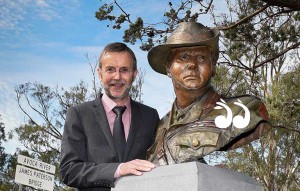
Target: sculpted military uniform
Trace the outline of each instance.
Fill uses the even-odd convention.
[[[203,157],[215,151],[233,149],[247,144],[263,135],[270,127],[268,123],[268,117],[265,106],[260,99],[253,96],[242,96],[231,98],[223,98],[216,92],[211,84],[211,80],[216,73],[216,66],[219,55],[219,48],[218,43],[220,34],[218,29],[209,28],[199,23],[193,22],[181,22],[178,26],[167,39],[166,44],[159,45],[151,49],[148,54],[148,61],[153,70],[167,76],[171,79],[176,97],[171,110],[160,122],[158,128],[155,142],[148,151],[148,160],[158,165],[167,165],[192,161],[197,161],[204,162]]]
[[[204,156],[218,150],[226,150],[233,142],[242,141],[242,137],[248,133],[252,132],[261,123],[267,122],[268,118],[264,104],[257,98],[252,96],[241,96],[236,98],[226,99],[222,99],[230,109],[229,112],[232,111],[232,117],[228,116],[228,110],[225,108],[215,108],[217,107],[216,103],[222,103],[220,96],[212,89],[210,92],[187,108],[189,111],[180,111],[174,103],[171,110],[160,122],[155,143],[148,151],[148,160],[158,165],[167,165],[197,160],[201,160]],[[234,124],[234,118],[240,116],[242,120],[247,120],[245,115],[249,110],[250,120],[246,121],[244,127],[237,125],[237,128]],[[222,123],[218,126],[223,126],[223,128],[217,127],[216,122],[215,122],[218,116],[224,116],[223,120],[218,122]],[[234,104],[238,102],[243,104],[247,108],[246,111],[241,106]],[[228,127],[224,128],[224,124],[231,122]],[[203,109],[201,109],[200,105],[204,105]],[[256,137],[260,135],[252,135]]]

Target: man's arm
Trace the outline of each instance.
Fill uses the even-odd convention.
[[[263,102],[255,100],[255,101],[259,103],[259,107],[256,113],[256,115],[260,117],[261,119],[260,123],[259,121],[256,127],[250,131],[239,136],[232,141],[221,150],[231,150],[242,146],[248,144],[253,141],[259,138],[264,135],[272,128],[270,123],[269,120],[268,111],[267,113],[266,107]]]
[[[87,157],[86,138],[84,134],[83,126],[82,125],[78,113],[73,107],[68,110],[65,124],[64,131],[61,144],[61,156],[60,171],[60,175],[64,183],[70,186],[78,188],[103,187],[113,187],[114,183],[114,173],[120,163],[106,163],[98,164],[93,162],[89,162]]]
[[[78,188],[105,187],[113,187],[115,178],[114,177],[116,170],[120,163],[105,163],[97,164],[97,163],[88,161],[86,143],[86,138],[84,134],[83,126],[82,126],[78,112],[74,108],[70,108],[67,113],[63,136],[61,146],[61,152],[60,175],[64,183],[70,186]],[[119,171],[119,175],[122,176],[130,174],[141,175],[143,171],[149,171],[155,167],[155,165],[147,161],[141,160],[134,160],[121,164]]]
[[[237,139],[237,141],[230,145],[226,150],[230,150],[235,149],[250,143],[251,142],[257,139],[262,136],[266,133],[271,129],[271,126],[267,123],[260,123],[254,130],[249,132],[244,135],[243,135]]]

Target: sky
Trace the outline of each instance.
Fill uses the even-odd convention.
[[[24,115],[18,107],[14,90],[17,85],[28,82],[37,82],[52,87],[58,86],[67,88],[75,85],[82,80],[90,83],[92,79],[92,75],[85,55],[88,54],[92,63],[94,62],[105,45],[112,42],[122,42],[123,30],[114,30],[105,26],[110,22],[100,22],[95,17],[95,13],[103,2],[110,2],[112,1],[87,0],[0,0],[0,109],[1,119],[5,126],[5,131],[7,132],[24,123],[26,119]],[[173,90],[172,84],[169,78],[165,76],[154,72],[148,64],[147,57],[147,53],[139,49],[139,44],[133,45],[128,45],[136,54],[138,63],[138,67],[145,71],[145,77],[142,91],[144,104],[148,105],[157,109],[162,118],[170,109],[175,96]],[[168,0],[148,0],[144,1],[132,0],[120,0],[119,2],[134,18],[138,16],[145,18],[150,22],[161,20],[168,4]],[[17,140],[13,139],[4,145],[8,153],[13,153],[16,147],[21,147]],[[156,4],[162,6],[153,6]]]

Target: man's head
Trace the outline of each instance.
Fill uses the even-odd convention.
[[[116,53],[125,52],[129,53],[131,57],[133,62],[132,61],[133,66],[133,70],[136,70],[137,68],[137,61],[134,53],[126,44],[118,42],[114,42],[114,43],[107,44],[102,51],[99,58],[99,68],[101,68],[102,64],[101,58],[108,52],[114,52]]]
[[[214,66],[218,60],[219,54],[219,48],[218,44],[219,40],[219,29],[212,29],[208,28],[201,24],[196,22],[181,22],[178,26],[171,34],[168,38],[165,44],[156,46],[149,51],[148,56],[148,60],[152,68],[157,72],[162,74],[167,75],[167,69],[170,64],[170,57],[173,50],[177,48],[189,47],[204,46],[208,47],[210,49],[211,59]]]
[[[177,98],[179,95],[178,91],[185,92],[191,90],[200,93],[209,87],[211,78],[215,73],[215,67],[219,54],[218,40],[219,32],[217,29],[211,29],[206,27],[199,23],[193,22],[182,22],[178,26],[171,34],[164,45],[159,45],[150,50],[148,57],[149,62],[151,66],[156,72],[167,75],[172,79],[173,84]]]
[[[129,96],[129,92],[132,84],[137,74],[137,68],[136,59],[135,55],[131,49],[122,43],[116,42],[117,43],[112,43],[105,46],[99,57],[99,62],[98,75],[103,86],[106,94],[113,100],[118,103],[124,101]]]
[[[175,90],[184,90],[182,91],[191,90],[199,90],[205,87],[210,86],[210,81],[215,69],[213,62],[212,63],[211,50],[206,46],[194,46],[192,47],[188,47],[174,48],[170,53],[168,61],[167,70],[167,74],[172,80]]]

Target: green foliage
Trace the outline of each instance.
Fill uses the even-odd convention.
[[[300,89],[299,85],[300,81],[300,67],[298,66],[293,69],[280,77],[277,83],[276,83],[271,87],[272,91],[272,95],[266,98],[267,103],[271,109],[269,113],[272,118],[274,119],[274,123],[278,125],[285,125],[291,127],[296,126],[294,127],[300,129],[299,122],[300,124],[300,115],[299,117],[300,109]]]
[[[2,143],[7,141],[5,133],[5,126],[0,117],[0,191],[15,190],[19,189],[18,188],[18,184],[14,183],[15,171],[15,170],[17,163],[17,153],[19,153],[19,150],[16,151],[14,155],[8,154],[6,153],[4,148],[2,147]]]
[[[134,22],[131,18],[131,15],[127,13],[119,2],[115,0],[109,1],[111,3],[104,3],[100,6],[98,11],[96,12],[95,17],[100,21],[108,21],[113,24],[109,24],[106,26],[115,29],[121,29],[122,25],[128,28],[124,30],[123,41],[129,43],[134,44],[138,41],[140,41],[142,45],[139,47],[143,50],[147,51],[151,49],[155,44],[160,44],[165,42],[168,34],[173,31],[173,30],[179,22],[186,21],[196,21],[200,15],[208,12],[212,0],[198,1],[193,0],[177,1],[172,1],[168,2],[167,8],[163,15],[163,22],[158,22],[154,24],[149,24],[145,25],[144,19],[138,16]],[[195,12],[191,11],[192,7],[198,5],[199,5],[199,10]],[[163,26],[164,28],[159,30],[156,26]]]
[[[27,152],[26,157],[30,152],[30,157],[31,157],[56,166],[56,185],[59,189],[62,184],[59,179],[58,172],[60,149],[60,141],[67,108],[73,105],[81,103],[88,100],[91,95],[88,92],[88,88],[87,84],[81,81],[81,82],[73,87],[71,87],[67,90],[64,88],[51,88],[51,87],[36,83],[29,83],[21,84],[15,88],[17,95],[17,100],[20,108],[28,118],[27,122],[15,128],[10,134],[16,136],[26,149]]]
[[[256,141],[241,148],[221,154],[225,157],[224,163],[226,167],[237,171],[244,172],[258,179],[264,186],[266,190],[297,190],[299,187],[299,178],[300,142],[299,144],[300,132],[299,121],[300,103],[299,84],[300,82],[299,57],[295,56],[297,51],[282,55],[279,55],[295,43],[298,43],[299,35],[299,29],[300,23],[293,19],[300,13],[296,13],[281,15],[276,15],[273,10],[268,10],[263,14],[268,15],[275,14],[270,20],[266,15],[263,20],[261,16],[256,18],[248,19],[246,23],[223,31],[224,35],[222,40],[224,47],[219,68],[217,70],[217,75],[213,81],[219,91],[226,95],[239,95],[244,93],[258,96],[265,101],[273,128],[268,134]],[[250,1],[239,1],[238,7],[231,7],[232,13],[237,14],[240,19],[244,18],[256,9],[256,5],[252,5]],[[221,23],[231,25],[233,19],[225,16]],[[265,65],[260,65],[265,60],[271,60]],[[278,58],[273,60],[269,58]]]
[[[299,116],[299,101],[300,93],[299,85],[300,81],[299,74],[300,70],[296,68],[292,69],[287,73],[283,75],[282,67],[284,59],[279,59],[279,62],[273,64],[269,71],[273,77],[268,86],[270,87],[268,92],[260,95],[268,95],[264,98],[266,102],[270,117],[270,121],[272,122],[275,129],[271,130],[268,135],[240,149],[228,152],[226,155],[226,162],[227,168],[247,173],[251,176],[256,177],[262,182],[266,190],[296,190],[299,186],[299,162],[300,154],[299,149],[300,145],[298,141],[300,137]],[[261,80],[266,78],[264,70],[260,70],[260,73],[255,73],[251,78],[252,82],[250,83],[261,85],[265,80]],[[268,53],[272,50],[266,50],[265,46],[260,48],[264,52],[260,54],[264,54]],[[262,86],[257,92],[266,91],[266,87]],[[251,90],[257,86],[248,86]],[[271,40],[269,47],[274,47]],[[250,59],[253,54],[249,54],[248,56],[250,61]],[[284,47],[277,46],[278,50]],[[248,87],[247,86],[249,82],[242,85]],[[239,82],[244,81],[240,79]]]
[[[5,151],[4,146],[3,148],[2,143],[7,141],[6,139],[5,130],[5,126],[3,122],[2,123],[1,114],[0,116],[0,191],[3,190],[10,190],[11,186],[8,182],[10,181],[7,171],[7,165],[9,157],[9,156]]]
[[[3,122],[2,123],[1,114],[0,117],[0,142],[1,140],[0,144],[0,146],[2,141],[6,141],[5,128],[5,126]]]
[[[167,34],[172,32],[179,22],[186,21],[201,21],[201,15],[211,13],[214,23],[221,31],[221,54],[217,68],[216,75],[212,81],[217,91],[227,97],[245,94],[255,95],[265,100],[274,128],[265,136],[242,148],[226,153],[216,153],[216,161],[225,156],[225,163],[228,168],[247,173],[261,181],[267,190],[296,190],[299,186],[299,112],[299,76],[299,69],[287,67],[300,65],[297,50],[300,44],[300,14],[297,7],[292,5],[296,2],[291,0],[285,2],[278,0],[273,1],[265,0],[237,0],[227,1],[229,11],[218,14],[214,13],[213,1],[169,1],[163,14],[162,22],[151,20],[152,24],[146,24],[146,18],[138,18],[139,22],[132,22],[129,14],[124,11],[119,3],[114,0],[111,4],[117,9],[109,11],[110,15],[125,15],[126,20],[122,19],[123,25],[128,21],[129,25],[124,31],[124,42],[135,43],[140,40],[142,50],[149,50],[154,46],[165,42]],[[194,6],[199,7],[199,11],[191,11]],[[117,22],[118,16],[109,22]]]
[[[18,184],[14,183],[15,167],[16,169],[17,161],[17,154],[12,155],[6,154],[5,161],[5,165],[2,166],[0,173],[0,191],[13,190],[18,190]]]
[[[216,74],[213,78],[212,83],[215,88],[219,93],[225,97],[234,97],[239,95],[250,94],[252,93],[250,92],[249,91],[249,86],[247,86],[248,80],[246,76],[244,71],[239,70],[236,68],[228,67],[224,65],[220,65],[218,66],[217,67]]]
[[[124,31],[124,35],[123,38],[124,42],[129,42],[127,43],[135,44],[135,43],[137,39],[141,39],[143,34],[142,33],[142,28],[144,27],[143,25],[143,21],[139,16],[136,21],[134,22],[136,23],[131,23],[129,29]]]
[[[2,142],[5,142],[6,140],[5,130],[5,126],[3,122],[2,123],[1,114],[0,117],[0,172],[2,172],[4,167],[5,162],[7,155],[4,150],[4,147],[2,146]]]
[[[173,31],[179,22],[186,21],[201,21],[201,15],[211,13],[214,23],[221,31],[221,54],[217,69],[217,74],[213,79],[213,83],[217,90],[226,97],[244,94],[250,94],[255,95],[265,100],[271,121],[274,127],[268,134],[246,146],[235,150],[217,155],[217,160],[225,157],[224,162],[228,168],[247,173],[262,182],[266,190],[295,190],[299,189],[300,133],[300,92],[300,72],[298,51],[300,42],[300,12],[292,7],[293,0],[285,1],[286,5],[282,5],[280,0],[271,1],[267,0],[236,0],[228,1],[228,12],[215,15],[212,3],[217,1],[203,0],[169,1],[161,21],[152,21],[147,25],[146,18],[138,17],[133,21],[131,15],[124,10],[116,0],[112,0],[111,3],[103,3],[95,15],[100,22],[110,22],[107,26],[117,30],[122,28],[124,32],[123,41],[133,44],[140,40],[142,50],[149,50],[154,46],[165,42],[168,34]],[[16,128],[14,132],[10,132],[9,139],[13,135],[17,136],[26,148],[26,152],[18,150],[14,155],[7,155],[0,144],[0,178],[0,190],[17,190],[16,185],[11,182],[14,176],[17,154],[21,153],[58,166],[61,134],[67,108],[73,105],[78,104],[96,97],[99,89],[94,81],[92,92],[88,89],[88,83],[81,82],[70,89],[60,88],[54,88],[36,83],[25,83],[16,87],[17,98],[20,108],[27,117],[28,121]],[[133,99],[141,101],[144,72],[141,72],[130,92]],[[0,143],[5,141],[4,124],[0,121]],[[56,189],[69,190],[64,187],[57,181]],[[270,3],[268,8],[258,11],[267,4],[265,2]],[[198,12],[191,9],[197,6]],[[271,7],[276,4],[283,7]]]
[[[104,20],[109,20],[111,21],[115,19],[116,17],[109,14],[113,11],[113,8],[115,8],[111,5],[107,5],[106,3],[102,5],[99,9],[99,11],[97,11],[95,16],[97,16],[95,17],[101,21]]]

